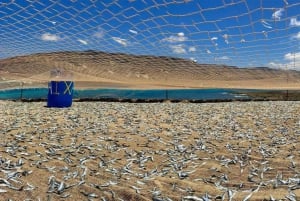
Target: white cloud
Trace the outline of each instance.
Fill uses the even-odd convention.
[[[85,45],[89,44],[88,43],[87,41],[80,39],[77,40],[77,41]]]
[[[297,18],[291,18],[290,21],[290,26],[300,26],[300,21],[297,20]]]
[[[186,52],[186,51],[183,44],[178,44],[180,45],[170,45],[170,49],[171,48],[173,53],[180,54],[185,54]]]
[[[294,69],[294,64],[293,62],[281,63],[274,62],[270,62],[269,64],[268,62],[268,66],[272,68],[280,69],[284,70],[289,69]],[[299,68],[298,66],[298,70],[300,70]],[[296,68],[297,70],[297,65]],[[295,64],[297,64],[296,62]]]
[[[270,26],[270,24],[264,20],[261,20],[261,23],[266,25]]]
[[[59,35],[47,33],[45,33],[41,35],[41,40],[46,41],[59,41],[61,39]]]
[[[138,34],[138,32],[134,30],[131,30],[130,28],[129,32],[134,34]]]
[[[229,60],[231,59],[227,56],[224,56],[220,57],[216,57],[215,60]]]
[[[229,40],[228,42],[229,35],[227,34],[225,34],[221,37],[223,37],[226,44],[229,44]]]
[[[261,22],[264,27],[270,29],[272,29],[272,27],[269,23],[264,20],[261,21]]]
[[[291,69],[300,70],[300,52],[295,52],[297,53],[288,53],[284,55],[284,59],[288,61],[285,63],[271,62],[267,65],[273,68],[284,69]]]
[[[292,39],[296,39],[300,40],[300,32],[297,32],[299,33],[294,35],[293,34]]]
[[[198,62],[196,61],[198,60],[193,57],[191,57],[190,60],[194,62]]]
[[[102,39],[104,37],[105,33],[103,29],[102,28],[98,28],[97,31],[92,35],[95,37],[99,39]]]
[[[128,47],[129,42],[125,39],[124,39],[117,37],[112,37],[113,40],[118,43],[126,47],[127,45]]]
[[[185,34],[183,32],[179,32],[177,35],[180,37],[184,37]]]
[[[218,45],[218,43],[216,42],[218,39],[218,37],[213,37],[210,39],[215,47],[219,46]]]
[[[269,62],[268,65],[269,67],[273,68],[284,69],[286,66],[286,64],[273,62]]]
[[[221,36],[225,39],[225,40],[229,38],[228,34],[225,34]]]
[[[206,53],[209,54],[211,54],[211,51],[208,49],[206,49]]]
[[[196,47],[192,46],[190,47],[189,47],[188,51],[191,52],[196,52]]]
[[[180,32],[175,35],[170,36],[166,38],[162,39],[162,41],[171,43],[182,42],[186,41],[188,39],[183,32]]]
[[[282,15],[283,15],[284,10],[285,9],[281,8],[279,9],[272,14],[272,18],[276,20],[280,20]]]
[[[296,52],[298,53],[288,53],[284,55],[284,58],[287,60],[293,61],[294,59],[298,61],[300,61],[300,52]]]
[[[268,33],[266,31],[262,31],[263,35],[264,33],[265,38],[268,38]]]
[[[230,57],[226,56],[222,56],[221,58],[220,56],[220,59],[225,60],[230,60]]]
[[[279,69],[284,70],[291,69],[293,67],[292,63],[283,63],[272,62],[268,63],[268,66],[271,68]]]

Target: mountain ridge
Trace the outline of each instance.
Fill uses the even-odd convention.
[[[299,88],[300,72],[296,71],[288,71],[266,67],[248,68],[242,68],[234,66],[196,63],[190,60],[179,58],[163,56],[137,55],[118,53],[109,53],[100,51],[88,50],[86,51],[67,51],[44,53],[38,53],[29,55],[12,57],[0,60],[0,81],[15,80],[34,83],[41,82],[45,82],[49,80],[50,71],[57,68],[72,72],[74,75],[74,80],[83,85],[84,82],[95,83],[95,87],[101,87],[101,83],[109,83],[126,87],[146,87],[158,88],[169,87],[206,88],[210,87],[233,88],[260,88],[265,84],[266,88],[274,87],[279,88],[286,87]]]

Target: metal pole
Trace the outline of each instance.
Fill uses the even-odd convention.
[[[289,94],[288,89],[288,67],[287,66],[289,65],[286,64],[286,78],[287,86],[286,95],[286,99],[287,101],[289,97],[287,96],[289,96],[288,92]]]
[[[23,97],[23,84],[25,83],[21,82],[21,88],[20,101],[22,101]]]

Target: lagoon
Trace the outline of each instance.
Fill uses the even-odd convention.
[[[111,98],[120,99],[155,99],[186,100],[226,100],[243,99],[248,98],[247,95],[242,94],[238,94],[235,90],[225,89],[167,89],[144,90],[130,89],[92,89],[78,90],[74,89],[73,96],[74,99],[90,98],[91,99]],[[0,99],[3,100],[33,99],[47,99],[48,88],[26,88],[22,89],[16,89],[0,90]]]

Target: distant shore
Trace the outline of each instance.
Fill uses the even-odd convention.
[[[221,88],[203,89],[191,88],[179,89],[175,88],[153,89],[114,88],[75,88],[74,90],[73,101],[80,102],[91,101],[114,102],[150,103],[151,102],[163,102],[167,101],[176,103],[181,102],[198,103],[211,102],[252,101],[300,101],[300,90],[258,89],[231,89]],[[48,87],[40,87],[36,88],[32,86],[31,87],[21,88],[13,88],[2,90],[0,90],[0,99],[5,100],[9,100],[29,102],[38,102],[47,100]]]
[[[89,81],[75,80],[74,85],[76,89],[95,89],[106,88],[129,89],[141,89],[145,90],[160,89],[202,89],[217,88],[228,89],[263,90],[300,90],[300,85],[297,83],[282,83],[280,82],[276,83],[260,81],[255,82],[247,81],[217,81],[213,80],[209,81],[189,82],[179,81],[175,83],[170,83],[161,81],[151,82],[135,82],[127,81],[129,82],[101,81]],[[31,81],[13,80],[9,81],[0,81],[0,90],[6,89],[25,88],[31,88],[48,87],[48,81],[41,81],[37,82],[33,80]]]

